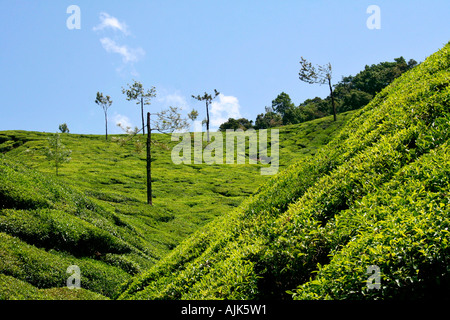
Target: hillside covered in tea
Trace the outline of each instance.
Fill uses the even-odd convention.
[[[71,152],[69,162],[61,165],[56,176],[54,164],[46,159],[45,153],[51,133],[20,131],[2,131],[0,135],[0,255],[0,299],[77,299],[116,298],[120,292],[120,285],[147,270],[195,231],[219,216],[226,216],[271,177],[260,174],[261,164],[227,165],[187,164],[175,165],[171,158],[171,150],[175,144],[168,135],[153,135],[152,164],[153,206],[146,205],[145,153],[140,135],[126,143],[120,143],[122,135],[112,136],[107,142],[102,135],[60,134],[61,143]],[[329,117],[281,128],[279,136],[280,171],[301,158],[314,153],[333,138],[353,113],[349,112],[340,115],[336,123]],[[66,281],[71,274],[66,272],[68,267],[73,265],[80,267],[82,291],[66,289]]]
[[[449,193],[450,157],[448,140],[450,133],[450,43],[417,66],[404,74],[383,90],[365,107],[357,111],[340,132],[329,144],[314,155],[303,158],[267,182],[235,210],[219,217],[187,239],[149,270],[131,279],[123,288],[121,299],[413,299],[421,298],[440,299],[450,297],[449,248],[450,236]],[[372,274],[367,272],[374,266],[379,270],[378,289],[367,284]]]

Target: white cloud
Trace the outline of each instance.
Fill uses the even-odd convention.
[[[192,132],[202,132],[203,127],[202,122],[203,121],[197,120],[193,122],[192,127]]]
[[[133,76],[139,76],[139,74],[134,67],[134,63],[138,62],[147,53],[140,47],[132,48],[125,44],[117,43],[117,34],[115,34],[113,38],[109,37],[104,37],[99,40],[104,49],[109,53],[115,53],[120,55],[123,63],[116,68],[117,73],[125,75],[129,73]],[[105,12],[100,12],[100,22],[97,26],[93,27],[93,31],[111,30],[115,32],[118,31],[126,37],[131,35],[129,28],[125,22],[121,22],[116,18]]]
[[[166,107],[172,106],[174,107],[178,107],[182,110],[186,110],[188,109],[188,105],[187,101],[185,97],[177,93],[172,93],[170,94],[164,94],[161,96],[157,96],[157,101],[161,103]]]
[[[211,103],[210,114],[210,123],[212,128],[217,129],[220,125],[228,120],[228,118],[233,118],[237,119],[242,117],[240,113],[240,107],[239,102],[237,98],[233,96],[226,96],[221,93],[218,97],[219,99],[218,101],[214,101]]]
[[[128,127],[132,129],[133,129],[133,126],[130,120],[127,116],[119,114],[115,114],[112,119],[114,123],[117,126],[119,123],[123,129]]]
[[[101,12],[100,15],[100,24],[94,27],[93,29],[94,31],[98,31],[109,28],[115,30],[121,31],[124,35],[130,35],[128,27],[125,23],[126,22],[119,22],[118,19],[112,16],[105,12]]]
[[[107,37],[105,37],[100,39],[100,41],[104,49],[108,52],[117,53],[122,56],[123,63],[136,62],[145,55],[145,51],[141,48],[139,47],[134,49],[129,47],[125,45],[119,45],[113,40]]]

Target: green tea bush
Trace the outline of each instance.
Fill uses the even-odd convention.
[[[392,180],[376,192],[367,196],[353,208],[342,212],[335,218],[335,222],[328,227],[328,231],[334,239],[335,244],[345,243],[344,239],[349,239],[344,247],[333,254],[330,263],[319,268],[316,278],[299,287],[293,295],[297,299],[448,299],[450,295],[449,257],[450,225],[449,198],[447,194],[450,186],[450,148],[447,142],[443,147],[424,156],[416,162],[400,170]],[[367,286],[367,269],[368,265],[376,265],[381,269],[380,289],[374,289]],[[332,231],[338,229],[339,233]]]
[[[81,219],[58,210],[42,209],[34,211],[16,210],[3,210],[0,214],[0,231],[16,236],[30,243],[50,249],[59,249],[70,252],[75,255],[91,255],[97,252],[127,252],[131,250],[124,242],[114,237],[109,233]]]
[[[52,250],[47,252],[4,233],[0,233],[0,269],[4,275],[10,276],[29,284],[40,289],[60,287],[65,287],[67,278],[71,275],[67,273],[67,268],[72,265],[77,265],[81,271],[81,287],[108,297],[113,297],[117,295],[117,291],[121,284],[129,279],[130,275],[121,269],[106,264],[102,262],[86,258],[75,258],[70,255]]]
[[[358,216],[344,220],[372,195],[380,194],[404,172],[405,168],[416,168],[419,182],[427,183],[426,171],[432,171],[442,178],[449,170],[439,171],[440,161],[421,167],[419,163],[430,154],[443,156],[442,161],[448,161],[446,143],[449,137],[450,43],[418,66],[397,79],[376,96],[366,107],[356,112],[340,133],[324,148],[284,170],[261,187],[256,194],[226,216],[214,221],[185,241],[170,254],[155,266],[124,285],[122,299],[169,299],[192,298],[222,299],[263,298],[291,298],[286,292],[300,286],[294,298],[355,298],[360,293],[369,296],[361,287],[368,276],[364,274],[368,263],[380,266],[385,275],[384,282],[389,284],[380,296],[372,292],[370,297],[392,298],[409,296],[420,298],[430,292],[430,288],[445,288],[448,284],[446,264],[448,255],[447,242],[448,194],[440,189],[448,187],[446,180],[432,184],[439,192],[430,191],[411,201],[416,207],[402,203],[411,195],[398,184],[394,194],[386,195],[385,202],[398,208],[392,211],[375,203],[365,211],[369,217],[377,216],[380,229],[365,229],[371,222]],[[396,257],[403,251],[402,262],[388,272],[381,259],[389,261],[387,245],[396,249]],[[406,235],[416,224],[420,229],[409,239]],[[412,278],[411,269],[418,274],[427,276]],[[419,245],[421,240],[429,243],[427,247]],[[398,287],[392,288],[391,282],[399,282]],[[352,230],[360,230],[361,234],[354,234]]]
[[[63,288],[39,289],[24,281],[19,280],[13,277],[0,274],[0,300],[109,300],[109,298],[82,288],[76,289]]]
[[[77,190],[45,174],[37,172],[6,156],[0,156],[0,197],[1,201],[0,218],[0,273],[30,284],[38,290],[54,288],[53,293],[69,298],[69,294],[57,290],[65,285],[65,281],[69,275],[65,272],[68,266],[76,263],[83,271],[83,288],[111,298],[117,295],[119,286],[132,275],[141,272],[141,265],[146,266],[153,261],[139,247],[145,247],[129,233],[128,225],[107,208]],[[16,297],[11,293],[8,299],[19,299],[24,296],[18,290]],[[51,299],[56,298],[50,295],[43,295]],[[131,258],[126,258],[124,254],[129,254]]]

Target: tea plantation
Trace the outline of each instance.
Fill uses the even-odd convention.
[[[107,142],[102,135],[60,134],[61,141],[71,152],[71,160],[60,167],[58,177],[52,163],[46,159],[45,153],[51,133],[20,131],[2,131],[0,135],[0,275],[0,299],[115,299],[121,292],[121,285],[149,269],[170,252],[183,240],[218,216],[225,217],[237,207],[271,176],[260,175],[261,164],[227,165],[173,164],[170,151],[175,144],[168,135],[153,135],[155,141],[152,152],[153,207],[146,204],[145,152],[136,140],[146,141],[139,136],[125,144],[115,142],[120,135],[111,137]],[[353,114],[349,112],[340,115],[338,123],[329,117],[301,124],[280,128],[280,171],[303,157],[314,153],[334,136]],[[66,289],[66,281],[71,275],[66,269],[73,265],[79,266],[81,275],[81,291]]]
[[[236,209],[218,217],[205,227],[201,228],[148,270],[130,279],[123,287],[120,299],[410,299],[450,299],[450,232],[449,192],[450,172],[450,43],[418,66],[403,75],[382,91],[365,107],[356,112],[339,133],[323,148],[314,155],[304,157],[265,183],[254,195],[250,196]],[[374,274],[369,270],[378,270],[378,274]]]
[[[174,144],[167,135],[156,135],[156,143],[152,148],[153,206],[146,205],[145,155],[137,143],[120,144],[95,135],[61,134],[62,143],[72,151],[71,161],[63,165],[56,177],[54,168],[44,155],[49,133],[18,131],[0,131],[0,299],[343,299],[450,299],[450,233],[449,190],[450,174],[450,43],[421,63],[404,74],[383,90],[364,108],[338,115],[337,123],[330,117],[280,128],[280,170],[276,176],[262,176],[259,171],[263,165],[173,164],[170,151]],[[81,290],[66,289],[67,267],[77,265],[81,272]]]

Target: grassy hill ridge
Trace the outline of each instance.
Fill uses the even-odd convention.
[[[313,156],[302,159],[266,183],[252,196],[232,212],[215,220],[186,240],[148,271],[134,277],[124,287],[120,299],[253,299],[257,298],[342,299],[448,298],[450,277],[448,259],[450,252],[448,227],[450,222],[449,207],[449,168],[448,145],[450,118],[450,43],[418,66],[400,77],[376,96],[366,107],[358,111],[339,134],[328,145]],[[374,265],[380,269],[380,290],[372,290],[367,284],[367,268]]]
[[[155,207],[145,205],[145,158],[138,145],[129,144],[122,146],[95,135],[62,135],[64,144],[73,151],[71,162],[62,167],[59,178],[43,155],[49,133],[9,131],[0,132],[0,209],[0,299],[292,299],[346,299],[449,298],[449,195],[450,53],[450,43],[418,66],[396,80],[381,92],[363,109],[339,115],[336,123],[327,118],[280,128],[280,173],[273,178],[259,175],[260,165],[174,165],[170,158],[170,137],[154,135],[160,144],[167,144],[169,148],[156,147],[153,160]],[[82,273],[82,291],[65,289],[69,265],[78,265]],[[367,269],[372,266],[380,270],[380,289],[369,289]]]
[[[166,255],[190,234],[216,217],[224,215],[235,208],[269,178],[259,174],[260,165],[173,165],[170,156],[170,148],[175,144],[165,135],[153,135],[157,142],[153,150],[154,207],[146,206],[145,183],[145,156],[133,142],[123,145],[105,140],[102,135],[61,134],[62,141],[72,152],[71,161],[59,169],[60,175],[55,177],[55,170],[43,154],[51,133],[20,131],[2,131],[0,135],[0,200],[0,299],[94,299],[117,298],[121,285],[149,268]],[[308,154],[313,154],[335,135],[353,113],[341,114],[337,123],[330,117],[292,126],[280,127],[280,170]],[[80,266],[83,292],[66,289],[67,268],[72,265]],[[169,148],[161,148],[162,143]]]

